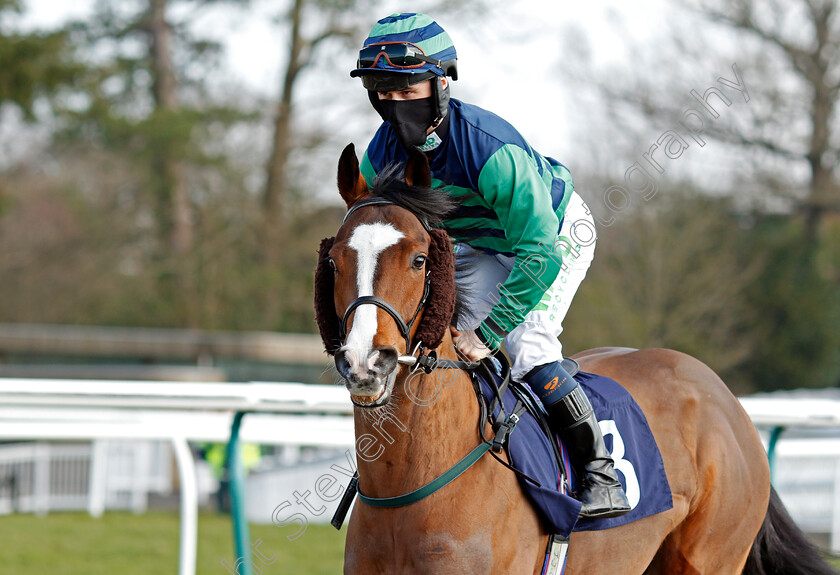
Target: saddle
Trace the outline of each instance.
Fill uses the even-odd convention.
[[[499,353],[499,357],[486,358],[482,363],[482,368],[469,372],[479,400],[487,405],[488,417],[495,433],[493,451],[497,453],[503,448],[511,462],[510,443],[510,435],[523,413],[527,412],[536,422],[553,449],[554,462],[559,470],[568,492],[569,482],[567,462],[556,437],[550,428],[546,412],[542,404],[525,383],[513,380],[510,376],[510,367],[506,357]],[[510,415],[506,416],[502,399],[507,389],[511,390],[517,399]],[[579,372],[580,367],[577,361],[571,358],[563,358],[562,367],[573,377]],[[490,384],[493,394],[489,404],[481,388],[480,374],[484,375],[484,381]],[[514,472],[527,481],[539,486],[539,482],[514,467],[510,467]],[[491,370],[501,379],[501,384],[497,385]],[[513,426],[508,423],[509,419],[513,419]]]
[[[499,375],[494,370],[480,369],[472,375],[479,380],[485,396],[491,398],[490,405],[494,405],[497,397],[502,396],[507,412],[522,415],[519,404],[526,406],[527,414],[516,423],[515,432],[507,431],[504,445],[510,464],[520,479],[520,484],[549,532],[568,537],[572,531],[602,530],[626,524],[673,507],[672,496],[659,449],[642,411],[628,391],[612,378],[580,371],[573,359],[562,365],[577,381],[590,400],[632,509],[628,514],[613,518],[579,518],[580,502],[569,495],[576,487],[565,446],[549,431],[542,405],[525,383],[509,382],[505,388],[506,365],[502,364]],[[496,415],[494,429],[505,421],[505,416],[494,409],[490,412]],[[500,379],[493,382],[491,375]]]

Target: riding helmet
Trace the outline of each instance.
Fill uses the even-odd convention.
[[[376,106],[376,92],[400,90],[417,83],[434,78],[439,79],[432,83],[433,93],[441,117],[447,114],[449,98],[449,87],[442,88],[440,78],[450,76],[453,80],[457,80],[457,54],[453,43],[447,32],[430,17],[420,13],[401,13],[391,15],[378,21],[371,30],[364,42],[357,67],[350,72],[351,77],[361,77],[363,85],[368,91],[372,103]],[[361,57],[367,47],[383,43],[388,44],[405,43],[410,44],[420,49],[428,59],[434,59],[436,63],[426,62],[419,66],[405,67],[394,66],[388,58],[380,57],[372,67],[361,67]]]

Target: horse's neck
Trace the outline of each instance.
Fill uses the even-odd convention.
[[[409,375],[409,369],[403,366],[395,381],[391,402],[379,412],[370,412],[355,408],[356,449],[361,491],[367,496],[386,497],[400,495],[417,488],[438,476],[478,445],[477,423],[478,407],[469,375],[461,370],[450,368],[437,369],[428,375],[421,372]],[[454,354],[451,340],[448,333],[438,350],[440,357],[459,359]]]

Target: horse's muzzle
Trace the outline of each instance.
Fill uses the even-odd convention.
[[[395,348],[388,346],[375,347],[365,358],[359,358],[359,351],[345,347],[339,349],[335,355],[335,363],[337,371],[344,379],[354,404],[364,407],[377,407],[385,404],[389,400],[397,365],[398,353]]]

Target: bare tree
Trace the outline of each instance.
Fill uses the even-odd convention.
[[[600,140],[592,146],[615,156],[622,150],[620,140],[627,142],[641,169],[624,171],[624,189],[646,193],[647,204],[631,193],[634,207],[667,205],[677,183],[685,189],[698,186],[705,195],[729,196],[739,217],[725,220],[732,229],[713,226],[698,234],[707,216],[699,212],[661,229],[667,244],[659,245],[628,239],[639,235],[627,225],[656,229],[669,220],[652,219],[631,209],[614,218],[616,226],[603,234],[598,263],[609,259],[614,282],[631,287],[610,300],[614,325],[629,333],[629,345],[670,345],[693,352],[719,369],[731,373],[742,386],[829,385],[837,381],[840,260],[836,253],[837,217],[840,212],[840,121],[836,112],[840,78],[840,24],[836,0],[687,0],[668,22],[671,30],[654,42],[632,44],[630,66],[605,72],[577,71],[579,80],[587,73],[597,101],[605,102],[610,125],[591,133]],[[684,183],[666,177],[645,159],[668,133],[679,157],[689,144],[693,155],[703,149],[702,156],[662,166],[689,171]],[[607,238],[622,229],[628,242],[611,245]],[[605,147],[604,129],[617,133]],[[715,283],[740,286],[731,293]],[[698,248],[711,250],[700,258],[692,255]],[[740,256],[727,260],[723,254],[742,250]],[[703,334],[706,344],[694,338],[691,332]],[[629,177],[638,177],[639,186],[630,186]],[[605,209],[599,197],[593,208]]]
[[[320,45],[331,39],[341,38],[345,39],[352,38],[356,30],[353,26],[340,24],[340,12],[334,9],[330,10],[325,14],[326,23],[316,35],[307,36],[303,30],[305,9],[308,5],[319,4],[311,0],[293,0],[286,22],[289,34],[289,51],[283,74],[280,97],[277,102],[274,119],[274,132],[271,155],[268,161],[268,175],[263,195],[263,202],[268,222],[277,222],[281,212],[282,196],[287,186],[286,167],[293,144],[292,122],[294,89],[301,72],[312,64],[314,56]]]
[[[280,95],[276,103],[273,119],[273,133],[270,155],[267,161],[265,185],[262,196],[263,210],[262,243],[264,253],[270,261],[276,260],[282,241],[283,224],[288,222],[286,205],[290,184],[290,157],[294,149],[313,134],[293,125],[295,114],[295,92],[303,72],[312,67],[320,50],[325,46],[331,45],[343,53],[351,54],[352,39],[361,34],[360,18],[352,12],[364,13],[369,12],[370,2],[366,0],[343,0],[338,2],[321,0],[291,0],[288,11],[280,20],[288,37],[288,53],[281,75]]]
[[[158,196],[159,208],[163,215],[163,220],[171,239],[172,250],[176,254],[185,254],[191,250],[194,242],[193,219],[189,195],[183,177],[183,168],[178,159],[178,154],[173,153],[171,142],[167,143],[155,151],[152,161],[158,177]],[[167,0],[149,0],[149,5],[146,30],[148,35],[152,89],[156,110],[163,115],[169,115],[179,111],[176,75],[172,58],[172,28],[166,17]]]
[[[778,2],[770,0],[739,0],[732,2],[702,2],[699,7],[702,13],[714,21],[753,38],[768,51],[778,54],[780,62],[792,71],[805,97],[796,103],[800,109],[799,117],[807,122],[809,130],[799,139],[787,137],[791,130],[779,130],[778,120],[771,114],[757,120],[751,131],[732,132],[721,136],[749,147],[757,147],[776,157],[805,161],[809,169],[807,195],[801,203],[810,237],[815,235],[825,213],[840,211],[840,186],[836,170],[840,156],[840,126],[837,121],[836,107],[840,85],[840,24],[837,13],[837,4],[832,0],[799,0],[792,2]],[[761,79],[763,83],[774,84],[773,76]]]
[[[655,52],[642,46],[632,46],[633,74],[605,73],[598,82],[615,124],[627,118],[625,111],[634,110],[645,126],[657,121],[692,127],[702,126],[702,140],[718,141],[737,158],[737,186],[755,187],[766,199],[772,193],[804,216],[808,238],[814,239],[826,214],[840,212],[840,185],[837,168],[840,157],[840,120],[835,113],[840,85],[840,23],[836,2],[829,0],[686,0],[680,25],[675,23],[671,36],[656,42]],[[737,82],[741,73],[749,94],[749,105],[739,108],[738,118],[716,119],[721,107],[732,102],[718,89],[711,91],[699,87],[711,80]],[[686,118],[687,107],[695,107],[703,115]],[[711,63],[716,76],[707,76]]]

